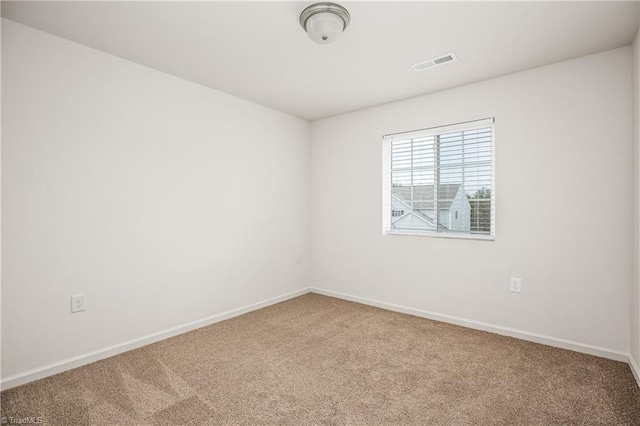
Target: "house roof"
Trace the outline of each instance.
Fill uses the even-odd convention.
[[[413,203],[414,209],[427,210],[432,210],[434,207],[434,185],[415,185],[413,188]],[[462,184],[442,184],[438,186],[438,205],[440,210],[449,209]],[[394,186],[391,193],[406,204],[410,205],[411,201],[411,186]]]

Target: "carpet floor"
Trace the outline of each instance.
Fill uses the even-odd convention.
[[[237,424],[466,425],[640,425],[640,391],[627,364],[397,313],[314,294],[309,294],[1,393],[1,415],[14,418],[41,417],[45,425],[226,425]]]

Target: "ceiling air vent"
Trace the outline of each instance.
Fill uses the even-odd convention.
[[[451,62],[456,61],[457,57],[453,52],[427,60],[412,65],[413,69],[417,72],[421,71]]]

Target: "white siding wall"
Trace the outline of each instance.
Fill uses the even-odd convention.
[[[461,188],[457,193],[452,203],[449,215],[450,219],[449,228],[453,231],[457,231],[466,232],[470,231],[470,215],[471,209],[465,191]],[[458,217],[456,220],[455,216],[456,210],[458,213]]]

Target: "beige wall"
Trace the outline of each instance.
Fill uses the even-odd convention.
[[[307,122],[8,21],[2,20],[2,107],[3,111],[2,206],[3,281],[2,290],[2,373],[5,377],[306,287],[308,283],[308,198],[309,126]],[[88,311],[70,315],[70,294],[87,293]],[[299,253],[304,262],[295,264]]]
[[[630,302],[631,308],[631,322],[630,353],[636,365],[640,365],[640,257],[640,149],[640,29],[635,38],[633,45],[633,99],[634,103],[633,116],[634,166],[634,195],[633,218],[634,227],[633,262],[633,276]]]
[[[631,277],[632,153],[632,48],[626,47],[425,96],[376,107],[312,123],[312,276],[316,287],[393,304],[592,345],[620,353],[629,352],[629,297]],[[419,237],[381,235],[381,137],[385,134],[485,118],[496,118],[496,238],[494,242]],[[509,276],[523,278],[522,294],[515,294],[508,291]]]

